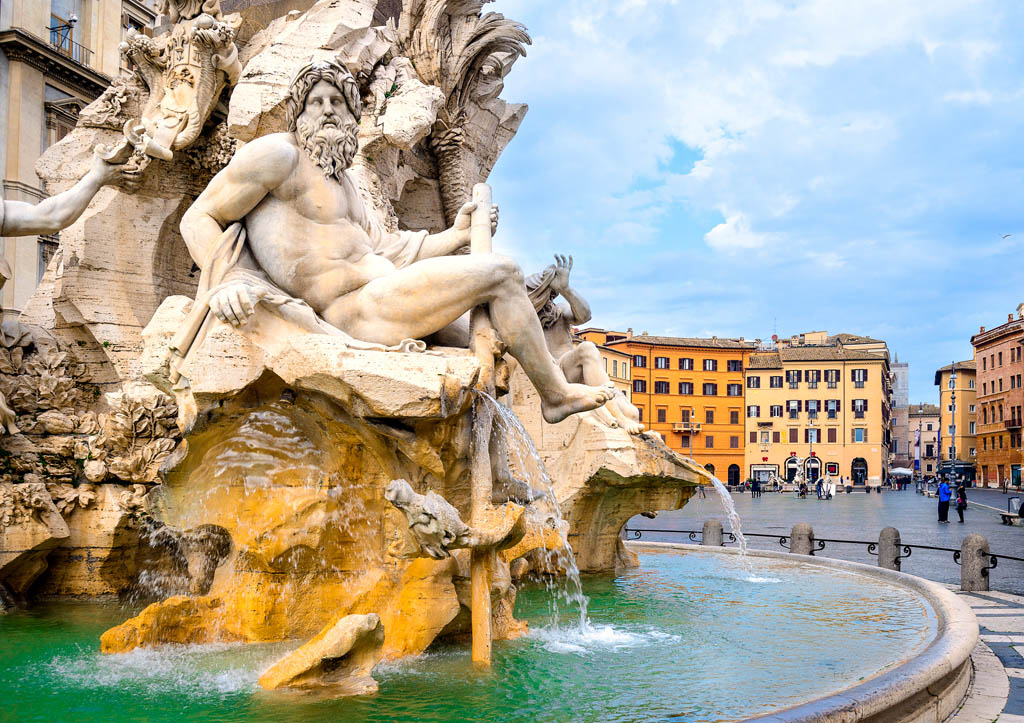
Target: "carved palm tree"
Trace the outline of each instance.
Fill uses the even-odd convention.
[[[430,139],[431,147],[437,158],[443,208],[447,223],[452,223],[457,210],[469,197],[470,185],[465,173],[466,135],[464,125],[470,103],[480,106],[497,97],[503,87],[503,79],[518,58],[525,55],[525,47],[531,40],[524,26],[497,13],[480,14],[486,0],[420,0],[418,11],[412,13],[418,18],[409,40],[408,54],[423,82],[442,88],[446,99]]]

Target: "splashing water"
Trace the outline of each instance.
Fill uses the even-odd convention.
[[[545,492],[562,544],[556,549],[543,551],[545,566],[551,568],[562,567],[565,571],[565,586],[559,585],[549,577],[544,581],[552,595],[551,618],[551,629],[558,629],[558,614],[557,597],[579,610],[576,635],[592,636],[598,633],[591,624],[587,613],[588,599],[584,593],[576,560],[568,539],[568,524],[563,518],[551,480],[532,440],[513,411],[485,392],[478,392],[478,398],[491,407],[495,421],[502,433],[505,452],[511,455],[510,461],[529,486]],[[536,532],[543,534],[544,520],[532,517],[528,520],[537,527]]]
[[[729,520],[731,527],[737,538],[739,545],[741,558],[745,559],[748,550],[746,540],[742,532],[740,517],[735,507],[730,493],[727,488],[718,478],[713,475],[709,475],[715,489],[722,503],[723,508]]]

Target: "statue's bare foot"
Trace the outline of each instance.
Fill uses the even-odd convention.
[[[602,407],[594,410],[594,413],[600,421],[611,428],[615,428],[619,426],[618,418],[609,410],[611,403],[609,403]]]
[[[641,423],[632,421],[622,422],[620,419],[619,426],[622,428],[629,434],[634,435],[638,435],[643,433],[646,427]]]
[[[636,419],[632,418],[623,412],[620,402],[628,404],[620,395],[605,407],[610,410],[617,420],[618,426],[631,435],[639,435],[645,430],[645,426]]]
[[[552,424],[562,421],[570,415],[600,407],[614,397],[615,390],[612,385],[598,387],[581,384],[568,384],[565,392],[560,399],[550,399],[542,401],[542,413],[545,420]]]

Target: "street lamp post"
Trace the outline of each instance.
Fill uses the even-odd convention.
[[[951,467],[955,477],[956,467],[956,386],[957,377],[956,372],[955,361],[951,365],[950,385],[952,390],[951,397],[951,424],[950,428],[951,444]]]

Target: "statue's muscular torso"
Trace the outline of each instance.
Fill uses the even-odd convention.
[[[296,147],[293,135],[281,133],[259,139],[265,143],[290,144],[298,153],[287,154],[292,168],[279,185],[269,189],[266,195],[245,217],[249,246],[255,260],[274,282],[291,295],[306,300],[318,313],[341,296],[395,270],[392,262],[375,253],[366,230],[365,209],[354,185],[346,174],[341,183],[328,179],[306,154]]]

